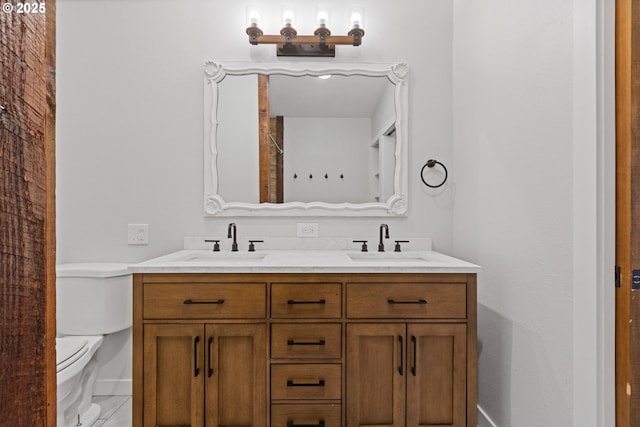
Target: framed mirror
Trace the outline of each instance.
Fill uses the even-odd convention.
[[[407,65],[402,63],[392,64],[332,64],[312,62],[274,63],[232,63],[209,61],[205,64],[204,105],[204,207],[206,216],[404,216],[407,211]]]

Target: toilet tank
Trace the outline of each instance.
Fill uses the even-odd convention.
[[[132,276],[126,264],[116,263],[73,263],[56,265],[56,303],[57,335],[105,335],[132,327]]]

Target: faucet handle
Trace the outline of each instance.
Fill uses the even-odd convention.
[[[394,252],[401,252],[401,248],[400,243],[408,243],[411,241],[407,240],[395,240],[395,247]]]
[[[353,240],[353,243],[362,243],[361,252],[368,252],[368,248],[367,245],[368,241],[366,240]]]
[[[220,251],[220,246],[219,244],[220,240],[218,239],[205,239],[204,241],[208,243],[214,243],[213,250],[214,252]]]
[[[251,252],[255,252],[255,247],[254,243],[262,243],[265,241],[263,240],[249,240],[249,244],[248,251]]]

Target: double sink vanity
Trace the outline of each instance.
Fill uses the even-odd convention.
[[[480,267],[430,250],[430,243],[417,238],[388,242],[389,227],[382,224],[377,248],[352,239],[293,239],[284,243],[273,237],[236,242],[236,223],[230,223],[231,248],[204,237],[184,241],[186,249],[132,266],[134,301],[133,340],[133,426],[296,427],[476,427],[477,376],[476,345],[476,274]],[[403,217],[408,213],[408,66],[404,64],[353,64],[313,62],[229,63],[207,61],[204,72],[203,204],[205,217]],[[315,130],[307,134],[296,134],[301,129]],[[283,159],[285,166],[269,169]],[[245,167],[264,157],[256,167]]]
[[[336,249],[260,249],[238,251],[202,249],[183,250],[132,266],[134,277],[134,355],[133,424],[139,426],[263,426],[283,427],[394,426],[476,426],[476,274],[480,267],[430,250],[404,250],[394,253],[393,246],[385,252]]]

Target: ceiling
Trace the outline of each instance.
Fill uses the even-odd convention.
[[[315,76],[302,76],[298,77],[273,74],[269,77],[269,92],[270,116],[305,117],[372,117],[386,87],[392,84],[387,77],[374,77],[359,75],[344,76],[340,75],[334,75],[327,79],[321,79]]]

